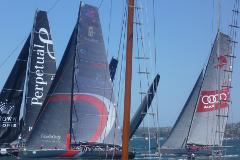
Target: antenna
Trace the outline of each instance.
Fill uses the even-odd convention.
[[[218,33],[220,31],[221,23],[221,0],[218,0]]]

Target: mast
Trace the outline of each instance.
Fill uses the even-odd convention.
[[[71,91],[71,95],[70,110],[70,124],[69,131],[69,135],[66,135],[70,137],[67,137],[68,142],[67,145],[67,149],[70,150],[71,150],[71,143],[72,137],[71,139],[72,135],[72,114],[74,102],[73,103],[74,94],[73,96],[74,92],[74,81],[75,73],[74,75],[75,71],[75,64],[76,52],[75,52],[74,56],[73,60],[74,58],[73,63],[74,63],[72,69],[72,78]],[[75,51],[77,51],[77,47],[76,46]],[[77,43],[77,39],[76,37],[76,41]],[[76,27],[78,28],[77,24]]]
[[[220,123],[221,113],[220,108],[221,104],[221,100],[219,98],[218,102],[218,103],[215,107],[217,106],[217,116],[216,114],[217,122],[216,133],[219,132],[217,137],[214,137],[214,139],[215,139],[213,144],[212,155],[214,154],[213,151],[214,153],[215,142],[216,144],[216,139],[218,138],[219,146],[220,148],[221,146],[221,135],[222,133],[220,132],[221,128]],[[220,0],[218,0],[218,23],[217,30],[218,28],[217,33],[217,53],[218,61],[220,61],[220,36],[219,31],[220,33],[221,16],[221,4]],[[218,97],[220,97],[220,67],[217,67],[217,91]],[[214,156],[211,157],[214,158]]]
[[[76,55],[78,52],[78,30],[80,18],[80,14],[82,3],[82,1],[80,1],[80,5],[78,13],[78,17],[76,27],[77,32],[76,35],[75,47],[75,51],[73,63],[75,64],[73,64],[72,73],[72,79],[71,94],[71,101],[70,116],[70,120],[69,135],[69,143],[68,145],[70,146],[67,146],[69,150],[70,149],[71,149],[72,132],[72,116],[73,112],[74,98],[74,86],[75,72],[76,56]]]
[[[128,154],[129,136],[130,116],[131,97],[131,89],[132,71],[132,56],[133,38],[133,25],[134,7],[134,0],[128,0],[128,18],[127,41],[126,60],[126,65],[125,82],[125,86],[124,105],[124,118],[123,127],[123,131],[122,154],[122,160],[127,160],[128,158]]]

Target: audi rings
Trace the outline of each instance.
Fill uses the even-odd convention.
[[[214,103],[218,102],[219,98],[217,97],[220,96],[220,102],[222,100],[226,101],[224,100],[227,100],[227,94],[225,93],[219,93],[221,94],[209,95],[204,95],[202,98],[202,103],[206,105],[211,104],[216,104]]]

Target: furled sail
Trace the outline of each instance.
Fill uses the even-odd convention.
[[[118,63],[118,60],[112,57],[112,58],[109,65],[110,76],[112,81],[114,80],[115,75]]]
[[[23,92],[26,74],[27,63],[29,52],[30,40],[30,36],[29,36],[22,49],[12,69],[12,70],[7,79],[0,94],[0,146],[4,146],[12,142],[18,138],[21,128],[20,130],[20,125],[19,118],[21,105],[23,97]]]
[[[22,138],[26,140],[29,136],[33,125],[41,109],[46,96],[49,90],[49,88],[55,75],[56,69],[56,63],[54,55],[52,37],[51,37],[49,25],[47,17],[47,13],[44,11],[37,11],[36,14],[32,32],[31,37],[30,57],[28,64],[28,77],[26,91],[26,101],[25,108],[24,125],[22,134]]]
[[[69,149],[69,140],[70,138],[72,143],[86,142],[95,143],[121,144],[121,131],[118,125],[113,93],[112,88],[112,83],[110,77],[107,60],[97,8],[87,5],[83,5],[80,10],[77,24],[73,32],[57,72],[49,93],[44,103],[44,106],[33,129],[27,145],[27,149],[38,149],[42,148],[47,149]],[[69,136],[71,133],[71,138]]]
[[[221,145],[223,138],[227,119],[228,115],[230,95],[229,87],[231,83],[232,66],[231,65],[231,38],[228,36],[218,31],[211,53],[207,66],[204,77],[204,79],[199,97],[198,103],[196,107],[196,111],[193,119],[187,143],[189,144],[204,145]]]
[[[155,95],[160,78],[160,75],[157,74],[153,82],[149,88],[147,93],[144,98],[138,109],[134,115],[130,123],[130,130],[129,139],[131,138],[141,123],[147,113],[148,110],[151,105],[153,99]]]
[[[191,124],[194,114],[196,106],[198,99],[198,95],[199,95],[203,79],[203,71],[202,71],[199,76],[190,94],[180,114],[171,131],[170,134],[165,142],[162,147],[163,148],[174,148],[178,149],[181,148],[185,148],[185,147]]]

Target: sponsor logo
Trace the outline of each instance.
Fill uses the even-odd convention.
[[[91,9],[87,9],[86,14],[85,14],[87,17],[94,18],[96,17],[96,12],[95,11]]]
[[[51,134],[45,135],[46,134],[41,134],[40,138],[41,137],[43,139],[47,140],[60,141],[61,137],[60,135],[55,135]]]
[[[95,33],[94,30],[93,26],[89,26],[88,31],[88,35],[89,37],[93,37]]]
[[[54,54],[53,56],[54,52],[50,51],[49,48],[49,44],[52,48],[53,44],[53,42],[50,38],[50,36],[47,30],[48,29],[42,28],[40,28],[39,33],[39,37],[40,41],[44,43],[45,45],[46,43],[46,48],[48,56],[52,59],[55,59]],[[46,37],[45,37],[41,35],[46,35]]]
[[[14,107],[14,105],[10,105],[7,103],[7,99],[5,102],[0,102],[0,110],[2,114],[10,114],[10,113]]]
[[[228,107],[229,93],[229,89],[223,89],[218,92],[217,90],[211,91],[201,91],[201,92],[197,109],[197,112],[205,112],[212,111],[216,110],[220,108],[224,108]]]
[[[5,102],[1,101],[0,104],[0,113],[1,111],[0,120],[0,127],[6,128],[10,127],[13,128],[17,127],[17,119],[16,117],[12,115],[15,107],[14,105],[10,105],[6,99]]]
[[[222,101],[226,101],[227,99],[227,94],[225,93],[219,93],[221,94],[207,95],[202,96],[202,102],[204,105],[208,105],[215,104],[218,100]]]
[[[55,59],[54,55],[53,57],[54,52],[49,50],[51,49],[49,48],[53,48],[53,43],[51,39],[50,38],[50,34],[49,34],[47,29],[43,28],[40,28],[38,32],[38,38],[36,35],[35,38],[36,40],[33,41],[35,42],[33,45],[33,54],[37,55],[36,56],[36,63],[34,67],[35,71],[34,75],[35,81],[34,95],[33,96],[31,99],[31,105],[37,105],[41,106],[43,102],[44,99],[43,98],[47,95],[44,95],[44,87],[47,86],[48,81],[44,79],[44,72],[45,64],[44,66],[46,55],[48,55],[51,59]],[[38,42],[38,44],[35,43]]]
[[[218,68],[222,69],[226,64],[227,66],[227,58],[225,56],[221,55],[217,58],[218,65],[217,63],[216,68],[220,67]]]
[[[112,151],[120,151],[122,150],[121,147],[116,146],[112,146],[108,145],[110,146],[93,145],[87,145],[81,144],[77,146],[73,146],[73,147],[75,150],[79,150],[83,152],[87,152],[92,151],[100,152],[103,151],[101,152]]]
[[[16,128],[17,126],[17,118],[13,116],[0,116],[0,127],[7,128]]]

